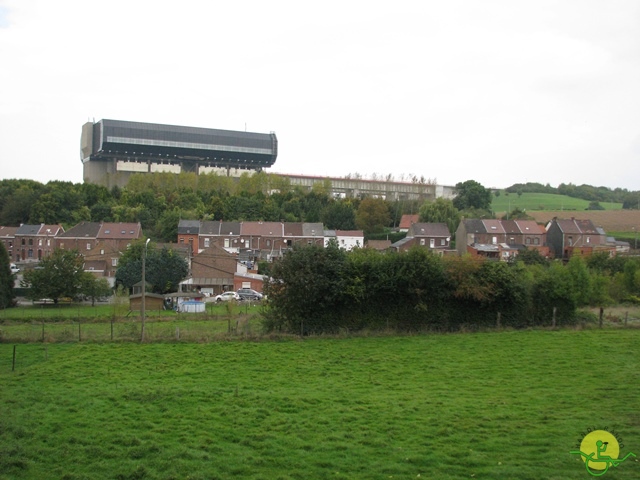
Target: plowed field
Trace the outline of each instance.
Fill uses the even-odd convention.
[[[577,219],[590,219],[596,226],[601,227],[607,232],[632,232],[633,228],[640,229],[640,210],[587,210],[585,211],[526,211],[531,216],[539,223],[546,223],[555,217],[563,219],[574,217]]]

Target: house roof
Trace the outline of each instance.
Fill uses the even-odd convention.
[[[502,234],[506,233],[504,229],[500,220],[494,219],[486,219],[481,221],[484,225],[487,233],[494,234]]]
[[[304,222],[306,223],[302,223],[302,236],[309,237],[314,237],[314,236],[318,237],[323,235],[324,227],[324,223],[310,223]]]
[[[200,232],[200,228],[201,224],[199,220],[180,220],[178,226],[178,234],[197,234]]]
[[[391,245],[391,241],[389,240],[368,240],[365,246],[376,250],[384,250],[388,249]]]
[[[474,233],[478,234],[483,233],[487,233],[486,228],[482,220],[478,219],[467,219],[462,221],[467,234],[471,234]]]
[[[415,223],[410,227],[409,231],[408,236],[417,237],[450,237],[451,235],[449,230],[446,224],[442,223]]]
[[[419,215],[417,214],[404,214],[401,218],[399,226],[400,229],[408,229],[410,228],[412,224],[420,222],[419,221]]]
[[[97,238],[102,239],[136,239],[141,237],[141,227],[140,223],[102,223],[100,226],[100,230],[98,233]]]
[[[540,225],[534,221],[530,220],[514,220],[521,233],[526,234],[544,234],[545,232],[544,226]]]
[[[392,248],[398,248],[409,242],[413,241],[415,239],[412,237],[406,237],[397,241],[392,244],[391,245]]]
[[[43,225],[44,224],[34,225],[23,224],[16,230],[15,235],[37,235]]]
[[[335,232],[337,237],[364,237],[364,234],[362,230],[336,230]]]
[[[242,222],[240,231],[243,236],[251,235],[258,236],[282,236],[283,224],[279,222]]]
[[[0,226],[0,237],[13,237],[18,229],[18,227],[14,227]]]
[[[83,221],[58,236],[58,237],[71,238],[97,238],[98,234],[100,230],[100,222],[89,222]]]
[[[235,236],[239,236],[241,231],[241,222],[209,221],[202,221],[200,228],[200,234],[203,235]]]
[[[549,227],[555,222],[555,223],[564,234],[577,234],[588,233],[597,234],[597,231],[590,220],[576,220],[573,218],[571,219],[553,219],[550,224]]]

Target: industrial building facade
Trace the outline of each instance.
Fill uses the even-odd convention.
[[[83,164],[83,177],[85,182],[99,184],[110,188],[114,186],[125,186],[131,174],[140,173],[169,172],[175,173],[190,172],[198,174],[213,172],[226,175],[239,175],[244,171],[255,171],[272,166],[277,158],[277,139],[275,133],[266,134],[146,123],[104,119],[97,122],[88,122],[82,126],[81,145],[81,157]]]

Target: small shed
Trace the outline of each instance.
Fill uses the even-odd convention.
[[[162,310],[164,309],[164,296],[162,295],[147,292],[145,295],[145,311]],[[141,311],[142,297],[142,293],[130,295],[130,311]]]

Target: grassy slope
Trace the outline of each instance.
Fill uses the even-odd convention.
[[[505,212],[510,211],[517,207],[521,209],[531,210],[564,211],[585,211],[590,202],[585,200],[570,197],[563,195],[536,193],[524,193],[520,196],[513,193],[507,194],[503,191],[499,197],[493,197],[492,206],[493,211],[498,212]],[[607,210],[618,210],[622,209],[622,204],[618,203],[614,203],[602,202],[600,205]]]
[[[148,478],[295,479],[480,478],[563,479],[588,477],[579,459],[569,453],[586,427],[615,428],[622,436],[626,452],[640,453],[640,358],[637,354],[640,330],[532,331],[455,335],[337,339],[253,343],[234,342],[203,344],[95,344],[19,345],[16,372],[11,373],[11,345],[0,343],[0,478]],[[628,460],[615,469],[615,478],[639,478],[640,464]]]

